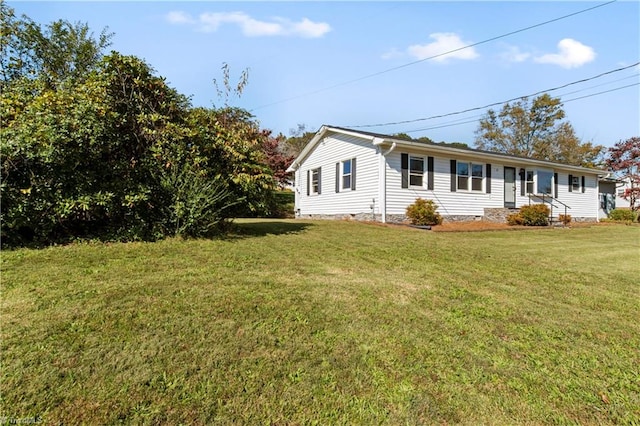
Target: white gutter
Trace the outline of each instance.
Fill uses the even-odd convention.
[[[379,174],[379,194],[381,213],[381,219],[382,223],[386,223],[386,156],[389,154],[395,149],[397,145],[394,141],[391,146],[387,151],[383,153],[381,147],[380,147]],[[374,145],[377,146],[381,145],[384,140],[382,139],[376,138],[372,141]]]

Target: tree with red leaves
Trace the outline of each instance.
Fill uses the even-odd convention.
[[[273,175],[281,189],[285,187],[291,182],[291,173],[287,173],[286,171],[293,161],[295,157],[284,154],[281,144],[281,142],[284,138],[282,134],[275,137],[271,135],[271,131],[267,130],[263,130],[263,137],[262,150],[265,156],[267,166],[273,171]]]
[[[606,163],[609,169],[615,173],[618,177],[629,181],[630,185],[626,188],[622,197],[630,202],[630,206],[633,211],[640,209],[640,204],[637,203],[640,201],[640,137],[632,137],[628,139],[617,143],[609,149]]]

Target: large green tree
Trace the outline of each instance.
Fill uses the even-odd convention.
[[[0,78],[4,84],[20,78],[38,78],[43,80],[49,88],[65,83],[76,83],[87,77],[89,72],[97,66],[106,48],[111,45],[112,34],[105,28],[95,37],[87,23],[78,22],[74,23],[64,20],[57,20],[43,27],[26,16],[16,17],[15,12],[3,0],[0,4]]]
[[[271,208],[275,180],[266,158],[264,147],[270,136],[247,111],[225,105],[219,108],[193,108],[187,98],[177,92],[144,61],[115,52],[103,55],[111,36],[104,31],[96,39],[85,24],[56,21],[43,29],[25,16],[17,19],[12,9],[1,2],[2,17],[2,70],[0,84],[0,111],[1,197],[0,216],[2,245],[46,244],[80,238],[153,239],[169,235],[198,236],[212,235],[222,230],[228,217],[264,214]],[[239,94],[246,83],[244,74],[234,94]],[[224,85],[228,90],[228,70],[226,66]]]
[[[499,112],[490,109],[480,121],[476,134],[475,146],[479,149],[575,165],[590,166],[595,166],[600,160],[603,150],[602,146],[580,141],[570,123],[563,120],[566,116],[559,98],[554,98],[547,94],[543,94],[531,100],[526,98],[510,103],[506,103]]]

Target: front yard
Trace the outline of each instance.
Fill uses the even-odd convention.
[[[241,221],[236,235],[222,240],[166,240],[158,243],[90,244],[2,252],[1,366],[1,417],[8,419],[38,418],[48,424],[160,423],[173,424],[627,424],[640,423],[640,281],[640,227],[619,225],[520,231],[444,233],[339,221]]]

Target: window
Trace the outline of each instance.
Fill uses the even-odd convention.
[[[459,190],[468,190],[469,165],[468,163],[464,163],[458,162],[457,167],[457,186]]]
[[[480,164],[457,162],[457,189],[460,190],[483,191],[484,165]]]
[[[572,189],[576,191],[579,191],[580,189],[580,177],[578,176],[572,176],[571,183]]]
[[[409,182],[410,186],[423,186],[424,164],[424,157],[419,157],[409,156]]]
[[[401,188],[420,188],[429,190],[433,190],[434,164],[434,157],[428,157],[414,156],[407,153],[401,153]]]
[[[352,162],[351,160],[347,160],[342,162],[342,188],[343,190],[347,189],[351,189],[352,167]]]
[[[356,157],[351,159],[342,161],[336,163],[335,173],[335,192],[338,193],[345,190],[352,190],[352,191],[356,189]]]
[[[547,194],[552,195],[553,178],[553,174],[552,172],[537,170],[537,194]]]
[[[477,164],[472,164],[472,185],[471,189],[474,191],[482,191],[483,173],[483,165]]]
[[[308,195],[319,195],[321,192],[321,168],[317,168],[309,171],[308,174]]]
[[[530,170],[526,170],[526,193],[529,194],[533,194],[534,192],[534,171]]]

